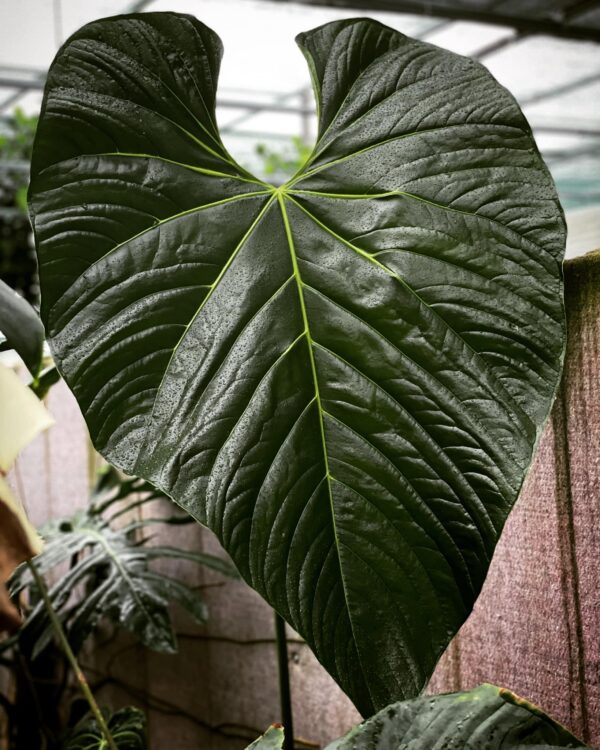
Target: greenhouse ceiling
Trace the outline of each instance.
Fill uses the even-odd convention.
[[[392,0],[189,0],[23,0],[17,3],[3,1],[0,10],[0,123],[17,107],[31,114],[39,109],[45,72],[60,44],[82,24],[99,17],[134,11],[172,10],[194,14],[218,32],[225,45],[217,116],[227,145],[242,163],[252,167],[256,160],[256,144],[263,143],[271,149],[285,152],[295,135],[310,143],[315,134],[314,104],[305,62],[292,40],[298,32],[335,19],[367,14],[405,33],[481,60],[501,83],[508,87],[520,102],[532,126],[540,148],[555,178],[566,209],[600,206],[600,1],[584,0],[434,0],[427,2]],[[9,164],[10,168],[27,168],[27,164]]]

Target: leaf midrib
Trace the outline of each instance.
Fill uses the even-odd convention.
[[[356,635],[351,609],[348,598],[348,593],[340,551],[341,545],[337,528],[332,488],[333,477],[330,471],[324,422],[325,411],[322,405],[316,365],[314,354],[314,342],[310,329],[304,296],[304,283],[300,275],[293,237],[288,215],[285,206],[286,191],[284,187],[275,191],[282,216],[292,264],[294,277],[296,281],[299,301],[304,327],[315,394],[316,405],[318,416],[323,457],[330,507],[332,527],[345,604],[349,622],[361,671],[365,675],[359,642]],[[374,696],[371,691],[370,681],[365,679],[365,683],[371,700],[375,704]]]

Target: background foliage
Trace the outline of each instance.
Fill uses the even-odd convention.
[[[17,109],[2,121],[0,128],[0,161],[7,163],[0,173],[0,278],[34,304],[39,304],[39,285],[36,262],[27,210],[28,163],[30,162],[34,136],[37,125],[38,117],[26,115],[23,111]]]

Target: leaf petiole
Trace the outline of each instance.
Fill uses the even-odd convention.
[[[33,560],[29,560],[27,563],[42,598],[53,628],[60,644],[74,673],[83,694],[89,705],[91,711],[104,737],[108,750],[118,750],[104,717],[96,701],[85,676],[70,645],[63,628],[50,599],[46,585]]]

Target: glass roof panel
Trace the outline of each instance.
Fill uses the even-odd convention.
[[[218,117],[227,144],[234,155],[247,166],[256,165],[256,144],[262,143],[275,150],[285,150],[295,135],[310,143],[316,131],[314,107],[306,63],[294,43],[296,33],[335,19],[367,14],[409,35],[425,39],[459,53],[475,55],[485,49],[482,60],[501,83],[509,88],[521,103],[533,127],[540,148],[551,166],[566,206],[600,206],[600,58],[598,44],[538,35],[518,36],[512,27],[397,13],[368,12],[369,0],[363,0],[367,10],[361,11],[297,3],[262,0],[125,0],[20,0],[16,2],[0,2],[0,121],[17,106],[32,114],[40,108],[42,79],[60,43],[80,26],[92,19],[130,11],[141,5],[145,11],[168,10],[196,14],[222,37],[225,49],[221,75]],[[533,16],[536,7],[540,18],[555,19],[565,4],[562,0],[546,3],[536,0],[527,0],[526,4],[505,0],[496,1],[465,0],[447,4],[454,8]],[[422,4],[440,6],[445,0]]]

